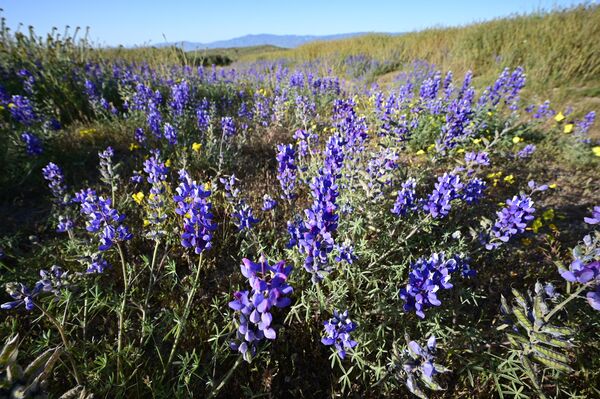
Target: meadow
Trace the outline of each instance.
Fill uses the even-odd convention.
[[[600,140],[595,122],[600,78],[600,7],[591,5],[452,29],[436,29],[395,37],[373,36],[305,45],[293,50],[262,49],[188,54],[176,49],[101,49],[93,46],[82,31],[53,32],[45,38],[0,27],[0,280],[6,291],[0,295],[0,398],[184,397],[231,398],[249,397],[600,398]],[[208,56],[229,61],[227,66],[208,66]]]

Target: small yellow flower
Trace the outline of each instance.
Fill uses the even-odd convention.
[[[8,106],[9,109],[15,108],[17,106],[13,103],[9,103]]]
[[[196,143],[195,141],[192,145],[192,149],[193,151],[198,153],[198,151],[199,153],[202,147],[202,144],[200,143]]]
[[[165,163],[166,168],[167,167],[170,167],[171,165],[171,160],[169,159],[167,159]]]
[[[429,152],[435,148],[435,144],[432,144],[428,146],[426,150],[428,152]]]
[[[551,230],[555,232],[558,232],[558,229],[556,225],[552,223],[548,225]]]
[[[554,209],[547,209],[549,210],[544,211],[542,215],[542,218],[545,220],[550,220],[554,219],[555,215]]]
[[[505,176],[503,180],[507,183],[509,184],[513,184],[515,180],[514,176],[512,174],[510,175]]]
[[[488,112],[487,114],[488,116],[492,116],[494,114],[492,112]]]
[[[524,140],[520,137],[518,136],[514,136],[516,137],[513,137],[512,142],[515,144],[517,144],[523,141]]]
[[[140,191],[140,192],[132,194],[132,197],[137,204],[140,206],[144,198],[144,193]]]
[[[600,157],[600,146],[596,146],[592,148],[592,151],[595,156]]]
[[[149,225],[150,223],[150,221],[146,219],[144,219],[143,222],[143,226],[145,227]]]
[[[553,183],[549,185],[549,188],[553,189],[557,188],[557,184],[555,183]]]
[[[208,182],[204,183],[204,189],[207,191],[211,190],[212,186],[212,183],[211,182]]]
[[[574,125],[571,123],[564,125],[564,133],[567,134],[571,133],[573,130]]]
[[[559,112],[554,118],[556,122],[560,122],[559,123],[565,119],[565,117],[562,112]]]
[[[421,149],[422,150],[418,150],[416,153],[416,155],[424,155],[425,153],[425,151]]]
[[[139,149],[141,147],[136,143],[131,143],[129,147],[129,150],[132,151]]]
[[[153,193],[150,193],[149,195],[149,199],[150,201],[154,200],[155,196]]]
[[[471,141],[475,144],[478,144],[482,141],[479,137],[478,139],[474,139]]]
[[[531,226],[531,230],[535,233],[537,234],[539,230],[543,225],[543,223],[540,218],[536,218],[532,224]]]
[[[0,105],[0,111],[5,109],[4,106]]]
[[[463,148],[459,148],[456,152],[460,154],[460,153],[464,153],[465,151],[465,149]]]
[[[532,240],[529,238],[523,238],[521,241],[523,245],[528,246],[530,246],[532,244]]]

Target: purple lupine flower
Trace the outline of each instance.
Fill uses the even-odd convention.
[[[444,173],[443,176],[438,177],[438,181],[435,185],[433,190],[426,200],[422,200],[422,207],[424,211],[428,213],[434,218],[442,218],[448,215],[451,209],[451,202],[460,197],[460,192],[464,186],[460,181],[460,176],[450,173]]]
[[[357,327],[356,323],[351,321],[348,315],[348,309],[341,313],[334,309],[333,317],[324,323],[324,335],[321,340],[322,343],[327,346],[334,346],[338,355],[343,360],[347,354],[347,350],[352,349],[357,346],[357,342],[352,339],[350,333],[354,331]]]
[[[43,153],[42,143],[41,140],[34,134],[29,132],[25,132],[20,135],[21,140],[25,145],[27,154],[33,156],[37,156]]]
[[[169,123],[165,123],[163,127],[164,136],[167,140],[170,145],[176,145],[178,141],[177,138],[178,134],[176,128]]]
[[[267,194],[266,193],[263,197],[263,202],[262,211],[267,212],[273,210],[277,205],[277,201]]]
[[[171,100],[168,105],[170,106],[174,115],[178,116],[182,114],[187,103],[188,103],[190,92],[188,83],[184,79],[181,83],[171,86]]]
[[[392,209],[391,212],[399,216],[406,216],[409,212],[413,212],[418,208],[418,203],[415,192],[416,188],[416,180],[413,178],[408,178],[402,185],[402,189],[398,191],[396,200]]]
[[[581,136],[585,136],[593,124],[595,120],[595,115],[596,117],[595,111],[591,111],[587,114],[586,114],[582,120],[577,122],[576,125],[575,134]]]
[[[230,343],[231,348],[240,352],[246,361],[250,362],[257,352],[257,344],[265,338],[271,340],[276,339],[276,332],[272,325],[273,319],[272,308],[284,308],[290,305],[291,301],[289,295],[293,292],[293,288],[286,283],[292,269],[291,265],[286,267],[284,260],[270,267],[265,257],[261,256],[260,261],[256,263],[244,257],[240,272],[248,279],[251,291],[238,291],[234,293],[234,300],[229,303],[229,307],[239,313],[237,323],[236,340]]]
[[[154,103],[155,102],[150,102],[146,116],[148,127],[150,131],[154,136],[155,138],[160,139],[162,136],[161,128],[162,122],[162,117],[158,108]]]
[[[69,277],[68,272],[63,270],[60,266],[53,265],[49,271],[43,269],[39,271],[41,279],[37,282],[41,284],[41,288],[43,292],[51,292],[57,295],[69,284],[67,280]]]
[[[43,178],[48,181],[48,186],[50,189],[55,200],[60,204],[65,204],[69,201],[66,192],[66,186],[64,182],[64,176],[62,170],[54,163],[51,162],[42,169]]]
[[[151,227],[145,237],[155,240],[167,233],[162,228],[164,222],[167,218],[167,213],[164,206],[165,202],[164,194],[166,189],[165,181],[167,177],[168,169],[160,158],[160,152],[156,150],[152,152],[152,156],[144,162],[144,171],[147,175],[147,181],[152,185],[150,189],[150,195],[147,200],[148,208],[147,219]]]
[[[295,161],[295,151],[293,145],[288,145],[278,144],[278,152],[276,157],[278,162],[277,177],[280,183],[283,192],[281,198],[290,200],[296,197],[294,191],[297,175],[297,167]]]
[[[110,249],[115,242],[131,240],[132,236],[127,227],[121,224],[125,217],[124,215],[120,215],[115,209],[111,208],[111,198],[104,199],[102,196],[98,196],[94,190],[88,189],[76,193],[74,202],[79,203],[81,208],[81,213],[88,216],[88,220],[86,223],[86,230],[92,233],[97,233],[99,240],[99,251],[105,251]]]
[[[234,223],[238,229],[238,231],[244,231],[252,229],[255,224],[259,222],[259,219],[254,218],[253,213],[253,209],[244,201],[240,201],[232,215],[234,219]]]
[[[598,224],[600,223],[600,206],[594,206],[591,217],[584,217],[584,221],[589,224],[593,225]]]
[[[480,199],[484,196],[484,191],[487,187],[486,182],[478,178],[474,178],[465,185],[463,190],[462,197],[468,205],[469,204],[478,203]]]
[[[43,285],[38,281],[31,290],[30,288],[21,283],[8,283],[6,286],[6,291],[13,299],[12,301],[4,303],[0,306],[1,309],[9,310],[17,307],[23,305],[25,309],[29,311],[32,310],[35,305],[34,300],[42,291]]]
[[[113,148],[109,146],[103,151],[98,153],[99,157],[99,169],[102,181],[111,186],[112,190],[115,191],[116,189],[116,183],[119,178],[119,176],[113,163],[114,152]]]
[[[528,144],[522,149],[517,153],[517,156],[522,159],[526,159],[532,156],[536,149],[536,146],[533,144]]]
[[[344,261],[348,263],[348,264],[352,264],[355,259],[356,261],[357,257],[354,253],[354,247],[349,243],[345,243],[341,245],[336,245],[335,248],[339,254],[335,258],[335,262],[340,262]]]
[[[300,216],[296,215],[295,219],[292,221],[287,221],[287,229],[289,236],[290,234],[290,239],[287,245],[287,248],[292,248],[299,245],[302,239],[304,234],[307,230],[305,226],[304,222]]]
[[[193,181],[185,170],[180,170],[179,175],[180,183],[176,190],[176,194],[173,198],[177,203],[176,213],[183,217],[183,231],[181,235],[181,243],[183,247],[188,248],[193,247],[196,254],[200,254],[204,251],[212,248],[212,235],[217,226],[213,220],[212,205],[207,200],[211,193],[209,190],[204,190],[202,186],[195,181]]]
[[[71,231],[74,227],[74,223],[70,218],[63,216],[59,216],[58,221],[57,230],[55,231],[63,233]]]
[[[86,271],[87,274],[103,273],[106,269],[110,267],[110,265],[103,257],[99,255],[94,255],[96,256],[93,256],[89,265]]]
[[[210,125],[210,105],[207,99],[203,98],[200,104],[196,110],[196,118],[198,129],[202,132],[206,131]]]
[[[234,176],[236,175],[232,175],[228,177],[223,177],[218,180],[224,185],[224,191],[226,199],[230,202],[235,202],[239,194],[240,190],[236,186],[236,182],[239,180]]]
[[[550,107],[550,102],[551,101],[547,100],[545,102],[540,105],[539,106],[536,112],[533,116],[536,119],[540,119],[547,118],[551,117],[554,113],[554,112]]]
[[[404,352],[404,361],[402,365],[402,369],[406,374],[406,379],[405,383],[408,389],[414,394],[420,397],[426,397],[418,384],[418,378],[422,380],[425,384],[431,388],[438,385],[433,380],[434,376],[440,373],[444,373],[449,370],[436,362],[436,338],[432,335],[428,340],[426,346],[422,346],[414,341],[408,341],[407,348]]]
[[[486,166],[490,165],[490,162],[488,153],[484,152],[469,152],[465,154],[465,163],[470,164]]]
[[[429,259],[424,258],[420,258],[416,261],[411,263],[408,284],[400,290],[400,298],[406,302],[403,307],[405,311],[415,311],[416,315],[421,318],[425,317],[424,311],[431,306],[439,306],[441,303],[437,296],[438,290],[452,288],[450,281],[452,271],[456,270],[456,260],[452,259],[446,260],[444,254],[433,253]]]
[[[33,124],[37,121],[37,117],[34,111],[33,106],[30,100],[26,97],[19,95],[13,95],[10,100],[8,106],[9,111],[11,115],[15,121],[24,125],[29,126]]]
[[[221,127],[223,132],[223,136],[227,139],[230,139],[235,135],[236,131],[235,123],[232,117],[222,117],[221,120]]]
[[[591,307],[596,310],[600,311],[600,284],[596,286],[594,290],[590,291],[586,294],[586,298]]]
[[[535,212],[532,199],[526,195],[522,194],[506,201],[507,206],[497,213],[497,218],[495,223],[491,230],[491,241],[487,242],[485,246],[489,250],[496,249],[504,243],[508,242],[511,237],[524,232],[527,225],[527,222],[534,219],[533,213]]]
[[[328,254],[334,249],[334,240],[332,235],[337,228],[338,215],[336,213],[337,209],[336,200],[339,194],[337,185],[333,176],[322,169],[321,169],[310,185],[311,190],[311,194],[314,200],[311,208],[305,210],[306,217],[303,236],[300,242],[301,251],[306,255],[304,266],[307,271],[312,274],[312,279],[315,284],[324,278],[324,273],[329,272],[331,268],[328,259]]]
[[[141,144],[145,142],[146,141],[146,137],[142,128],[136,128],[134,132],[134,140]]]

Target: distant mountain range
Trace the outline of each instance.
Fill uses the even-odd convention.
[[[367,34],[370,32],[358,32],[352,33],[329,35],[285,35],[263,34],[246,35],[241,37],[207,43],[192,42],[188,41],[162,43],[154,45],[156,47],[161,47],[176,46],[181,48],[186,51],[221,48],[244,47],[267,45],[271,45],[279,47],[289,48],[293,48],[306,43],[314,41],[343,39]]]

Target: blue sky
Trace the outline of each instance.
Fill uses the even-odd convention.
[[[34,26],[39,34],[45,34],[56,26],[63,32],[65,25],[91,27],[90,38],[97,44],[111,46],[121,44],[128,46],[160,43],[166,41],[183,41],[208,42],[252,34],[266,33],[279,34],[313,34],[317,35],[354,32],[407,32],[435,26],[456,26],[518,13],[525,13],[561,6],[569,6],[581,2],[574,0],[401,0],[307,0],[303,1],[281,0],[216,0],[210,1],[94,0],[1,0],[0,4],[9,27],[14,30],[22,22],[26,31],[28,25]]]

